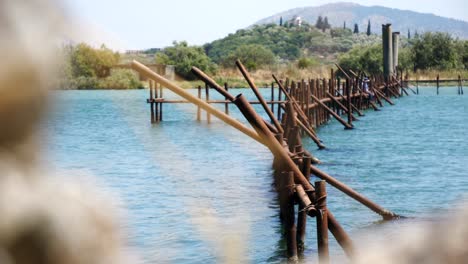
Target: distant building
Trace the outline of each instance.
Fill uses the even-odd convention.
[[[299,16],[295,15],[289,22],[291,24],[295,26],[301,26],[303,21],[302,22],[302,18]]]

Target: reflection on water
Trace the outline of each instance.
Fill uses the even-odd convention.
[[[272,157],[266,148],[213,118],[213,124],[195,122],[196,108],[188,104],[164,105],[164,122],[152,126],[149,122],[149,107],[145,102],[147,91],[73,91],[55,92],[56,106],[52,111],[53,117],[45,126],[44,131],[48,138],[47,158],[56,169],[92,174],[123,198],[128,209],[128,227],[131,240],[148,262],[171,263],[214,263],[219,261],[282,262],[285,246],[282,240],[275,194],[272,190]],[[317,152],[313,142],[307,139],[304,145],[325,163],[319,167],[392,211],[410,217],[424,217],[434,210],[447,209],[468,192],[467,168],[468,154],[466,146],[468,123],[467,96],[456,96],[456,88],[441,89],[441,95],[435,96],[435,88],[420,88],[420,95],[395,100],[398,105],[385,107],[379,112],[369,111],[355,123],[356,129],[346,132],[339,123],[332,121],[317,132],[329,149]],[[376,225],[381,218],[329,186],[329,207],[346,230],[353,236]],[[316,259],[315,222],[312,218],[307,227],[306,257],[311,261]],[[336,242],[330,241],[332,254],[342,254]],[[232,106],[229,112],[237,118],[243,120],[239,112]],[[243,89],[230,92],[242,92],[252,99],[251,92]],[[269,98],[270,90],[264,89],[265,97]],[[212,99],[223,99],[212,92]],[[177,98],[166,91],[165,96]],[[223,111],[225,105],[216,105]]]

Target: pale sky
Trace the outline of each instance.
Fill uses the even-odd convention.
[[[298,7],[313,6],[342,1],[312,0],[233,0],[229,1],[215,0],[134,0],[130,1],[120,0],[64,0],[79,32],[77,41],[85,41],[95,45],[103,43],[112,48],[121,50],[130,49],[142,49],[169,46],[175,40],[185,40],[192,44],[200,45],[223,37],[240,29],[251,25],[261,19],[282,11]],[[435,1],[427,0],[380,0],[376,1],[358,0],[346,2],[353,2],[367,6],[377,5],[438,15],[468,21],[468,0],[439,0]]]

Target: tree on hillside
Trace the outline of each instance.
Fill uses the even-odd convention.
[[[282,26],[283,24],[283,19],[281,15],[280,20],[280,21],[279,25]]]
[[[438,33],[426,33],[420,37],[415,39],[412,48],[412,52],[414,55],[414,70],[438,69],[449,69],[458,68],[462,65],[458,55],[456,43],[448,33],[436,32]]]
[[[408,29],[407,38],[410,39],[411,39],[411,36],[410,29]]]
[[[464,66],[464,69],[467,70],[468,68],[468,41],[464,41],[463,45],[462,62]]]
[[[95,49],[88,45],[83,43],[81,43],[76,46],[72,48],[70,52],[71,70],[73,77],[94,77],[103,78],[109,76],[111,67],[117,64],[120,58],[119,54],[109,49],[102,45],[100,49]]]
[[[415,30],[414,34],[414,38],[417,38],[415,39],[419,38],[419,34],[417,30]]]
[[[352,49],[348,52],[339,56],[338,61],[341,66],[346,69],[350,69],[357,72],[362,70],[370,74],[378,74],[382,72],[383,68],[382,45],[380,44],[369,46],[357,46]]]
[[[248,45],[244,45],[240,46],[224,60],[223,60],[222,64],[227,67],[233,67],[236,60],[240,60],[245,66],[248,70],[256,70],[261,67],[273,64],[276,62],[276,57],[273,52],[269,49],[261,45],[255,44],[250,44]]]
[[[371,34],[371,24],[370,19],[368,20],[367,33],[366,31],[367,36],[370,36]]]
[[[156,63],[174,65],[176,73],[180,76],[188,80],[194,80],[195,76],[191,72],[192,65],[202,70],[210,73],[215,71],[216,67],[209,57],[206,55],[205,51],[202,47],[194,46],[189,46],[186,41],[178,42],[175,41],[172,47],[168,47],[164,49],[160,52],[155,55]]]
[[[343,29],[346,29],[346,21],[344,21],[343,25]]]
[[[331,26],[328,21],[328,17],[325,16],[323,24],[322,30],[324,33],[326,29],[330,29],[331,27]]]
[[[322,16],[319,16],[315,25],[316,28],[321,29],[323,28],[324,24],[324,22]]]
[[[358,34],[359,32],[359,28],[357,23],[355,23],[354,28],[354,29],[353,33]]]

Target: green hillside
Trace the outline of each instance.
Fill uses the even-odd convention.
[[[406,34],[409,29],[411,33],[417,32],[421,33],[426,32],[447,32],[453,36],[468,40],[468,22],[439,16],[432,14],[428,14],[379,6],[364,6],[352,3],[344,3],[335,3],[314,7],[305,7],[292,9],[272,15],[255,23],[256,25],[263,24],[276,23],[281,17],[285,20],[291,19],[295,16],[299,16],[305,21],[311,23],[315,23],[319,16],[327,16],[331,25],[337,27],[341,27],[346,22],[350,27],[356,23],[361,29],[365,29],[369,20],[371,21],[371,29],[373,33],[381,34],[381,24],[392,23],[394,31],[400,31]]]
[[[329,29],[322,31],[313,26],[306,23],[299,26],[290,26],[286,25],[272,24],[260,25],[256,25],[248,29],[242,29],[223,38],[204,45],[205,50],[207,54],[215,63],[227,66],[233,62],[229,60],[232,53],[241,46],[255,44],[260,45],[272,51],[280,62],[293,61],[303,57],[313,57],[324,62],[330,62],[335,60],[337,55],[348,51],[353,47],[359,45],[367,45],[376,43],[380,43],[380,37],[376,35],[367,36],[366,34],[353,34],[350,29],[337,28]]]

